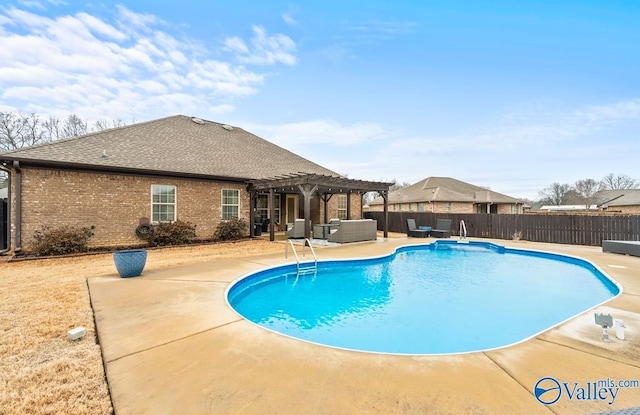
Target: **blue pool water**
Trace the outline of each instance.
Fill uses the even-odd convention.
[[[405,354],[440,354],[468,352],[502,347],[528,338],[611,298],[619,293],[619,288],[601,272],[587,261],[548,253],[509,249],[493,244],[478,242],[460,244],[455,241],[439,241],[433,244],[400,248],[392,255],[374,259],[318,262],[318,273],[296,277],[295,264],[268,269],[250,275],[234,283],[228,290],[228,303],[243,317],[270,330],[304,340],[330,346],[371,352]]]

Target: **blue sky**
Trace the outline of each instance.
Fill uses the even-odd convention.
[[[64,117],[73,113],[91,122],[99,119],[146,120],[181,114],[237,125],[335,171],[355,179],[414,182],[430,176],[449,176],[516,197],[538,198],[538,192],[554,182],[570,183],[587,178],[599,180],[609,173],[640,177],[640,3],[625,1],[367,1],[221,1],[199,2],[130,1],[114,4],[53,0],[4,2],[0,7],[0,110]]]

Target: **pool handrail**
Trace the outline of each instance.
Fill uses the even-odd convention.
[[[289,245],[285,245],[285,259],[289,258],[288,257],[288,246],[290,245],[296,260],[296,275],[300,275],[301,271],[305,273],[313,271],[314,274],[317,273],[317,257],[310,240],[308,238],[304,238],[303,243],[302,256],[305,257],[305,249],[307,244],[314,258],[314,263],[312,267],[300,269],[300,260],[296,251],[292,239],[288,239]]]

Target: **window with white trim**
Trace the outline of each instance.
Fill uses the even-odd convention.
[[[240,201],[239,190],[231,189],[222,189],[222,219],[225,220],[239,218]]]
[[[347,195],[337,195],[338,201],[337,214],[338,218],[342,220],[346,220],[347,218]]]
[[[151,215],[153,223],[166,222],[172,222],[176,220],[176,186],[164,185],[151,185],[151,195],[152,193],[151,202],[152,210]]]

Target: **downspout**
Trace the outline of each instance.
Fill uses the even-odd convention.
[[[7,244],[7,248],[0,250],[0,254],[8,253],[11,249],[11,234],[10,230],[11,226],[10,227],[11,221],[11,185],[13,180],[13,176],[10,169],[6,168],[4,164],[0,164],[0,170],[4,171],[8,174],[9,182],[8,180],[7,197],[7,226],[5,230],[5,235]]]
[[[19,255],[22,250],[21,243],[22,213],[21,214],[22,202],[21,196],[22,194],[21,187],[22,189],[22,174],[19,162],[14,160],[13,163],[13,168],[15,172],[15,194],[16,201],[15,210],[15,245],[14,254]]]

